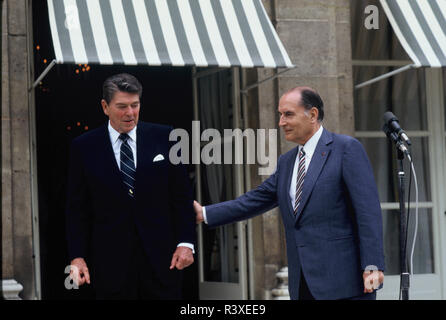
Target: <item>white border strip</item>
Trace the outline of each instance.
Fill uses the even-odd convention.
[[[88,59],[85,48],[84,44],[84,40],[80,24],[78,7],[75,0],[64,0],[64,5],[66,17],[65,26],[69,33],[75,63],[84,64],[88,64]]]
[[[134,53],[128,28],[121,0],[110,0],[110,4],[117,36],[123,59],[125,65],[137,65],[138,63]]]
[[[441,67],[441,63],[433,50],[429,41],[426,37],[422,28],[419,22],[408,1],[409,0],[401,0],[397,2],[400,7],[401,11],[409,25],[418,43],[426,57],[432,67]]]
[[[175,32],[166,0],[155,0],[155,3],[163,34],[168,52],[173,66],[183,66],[185,65]]]
[[[253,67],[254,65],[252,60],[244,38],[239,24],[235,12],[232,2],[228,1],[221,1],[220,3],[222,8],[223,14],[227,24],[235,49],[241,65],[244,67]]]
[[[109,65],[113,64],[113,59],[110,50],[109,44],[107,38],[101,9],[98,1],[86,1],[87,6],[93,35],[97,51],[98,57],[100,64]]]
[[[60,40],[58,34],[57,26],[55,18],[55,13],[54,9],[53,0],[48,0],[47,3],[48,3],[49,19],[54,49],[57,63],[64,63],[63,56],[61,49]]]
[[[231,67],[231,63],[229,60],[226,49],[223,42],[213,9],[209,1],[210,0],[198,0],[202,13],[202,14],[207,30],[215,55],[219,67]]]
[[[161,62],[156,46],[148,16],[144,0],[132,0],[139,32],[140,32],[142,42],[147,60],[149,65],[153,65],[157,66],[161,65]]]
[[[402,33],[390,9],[387,4],[386,0],[380,0],[380,2],[392,27],[400,42],[400,43],[406,51],[413,61],[415,66],[417,67],[421,67],[422,65],[418,58],[412,50],[406,39]]]
[[[244,1],[242,0],[241,3],[244,9],[250,29],[256,44],[263,63],[265,67],[269,67],[273,68],[277,67],[276,62],[272,54],[270,47],[266,38],[254,4],[252,1]]]
[[[204,67],[208,67],[208,62],[204,53],[195,23],[189,1],[177,1],[178,6],[180,14],[182,19],[183,25],[189,45],[191,52],[193,58],[196,66]],[[208,36],[211,37],[211,35]]]

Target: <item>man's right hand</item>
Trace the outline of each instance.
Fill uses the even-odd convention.
[[[84,284],[85,282],[90,285],[90,277],[86,262],[83,258],[76,258],[71,261],[71,265],[70,276],[77,285],[80,286]]]
[[[203,213],[203,209],[201,205],[196,201],[194,201],[193,205],[196,213],[196,223],[199,224],[204,221]]]

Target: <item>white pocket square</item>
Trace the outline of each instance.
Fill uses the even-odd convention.
[[[153,162],[156,162],[164,160],[164,158],[162,154],[158,154],[153,160]]]

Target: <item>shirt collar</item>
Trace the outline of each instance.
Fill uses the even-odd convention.
[[[108,123],[108,129],[110,136],[112,144],[117,143],[115,142],[119,139],[120,133],[114,129],[111,125],[110,120]],[[136,144],[136,130],[137,126],[135,126],[131,131],[127,133],[129,135],[130,139],[134,141]]]
[[[323,126],[321,125],[320,127],[312,137],[306,142],[304,146],[299,145],[299,152],[302,147],[303,147],[305,151],[306,154],[313,154],[315,150],[319,140],[322,134],[323,130]]]

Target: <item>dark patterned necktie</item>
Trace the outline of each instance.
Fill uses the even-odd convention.
[[[136,172],[132,149],[128,143],[129,135],[124,133],[119,136],[122,141],[120,152],[120,165],[121,173],[123,181],[126,186],[128,190],[128,196],[134,197],[135,173]]]
[[[294,215],[296,215],[302,198],[302,190],[305,174],[305,152],[302,147],[299,153],[299,161],[297,179],[296,185],[295,202],[294,211]]]

